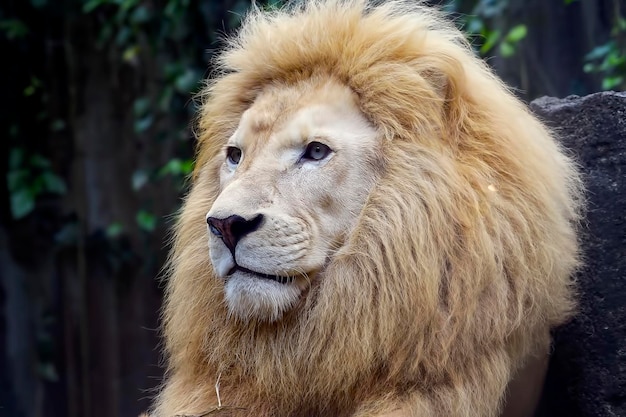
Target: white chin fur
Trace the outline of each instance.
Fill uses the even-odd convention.
[[[226,280],[225,287],[225,298],[230,314],[246,322],[254,319],[271,322],[280,319],[284,313],[295,305],[299,298],[302,290],[298,284],[297,280],[290,284],[282,284],[275,281],[261,278],[238,270]]]

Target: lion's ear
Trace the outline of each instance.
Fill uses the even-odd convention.
[[[455,47],[451,48],[450,45],[441,45],[437,44],[432,46],[432,50],[424,53],[418,65],[418,69],[423,78],[428,82],[436,94],[443,99],[447,100],[451,98],[457,85],[463,82],[466,70],[462,62],[465,57],[461,50]],[[464,56],[459,57],[460,53]]]
[[[468,78],[467,69],[454,54],[439,53],[428,57],[421,75],[431,88],[432,96],[436,97],[438,104],[438,117],[440,133],[458,140],[458,134],[465,130],[473,100],[468,91]]]

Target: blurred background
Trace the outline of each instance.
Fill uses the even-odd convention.
[[[161,375],[157,328],[162,289],[158,277],[168,250],[167,236],[193,166],[193,118],[197,108],[193,98],[210,72],[212,55],[222,46],[221,37],[235,30],[250,4],[250,0],[1,0],[0,5],[0,109],[1,158],[0,204],[0,416],[23,417],[132,417],[145,409]],[[626,0],[460,0],[437,2],[454,16],[477,50],[526,102],[541,96],[583,95],[602,90],[624,90],[626,86]],[[263,0],[262,7],[280,7],[280,0]]]

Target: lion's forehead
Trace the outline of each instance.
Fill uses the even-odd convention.
[[[268,146],[272,148],[298,148],[312,140],[334,140],[333,146],[340,147],[345,140],[349,140],[351,136],[370,137],[372,128],[359,110],[353,92],[346,86],[327,80],[326,82],[313,88],[309,85],[305,84],[273,89],[261,93],[252,106],[243,113],[237,129],[228,143],[242,148],[252,156]]]

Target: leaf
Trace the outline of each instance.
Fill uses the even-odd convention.
[[[48,192],[58,194],[66,194],[67,190],[65,183],[59,176],[50,171],[45,171],[41,176],[43,183],[43,189]]]
[[[18,169],[23,163],[24,155],[24,150],[21,148],[12,148],[9,155],[9,168],[12,170]]]
[[[7,185],[10,192],[15,192],[23,188],[28,188],[29,171],[24,169],[20,169],[18,170],[14,170],[10,171],[7,175]]]
[[[160,95],[159,100],[159,109],[164,112],[169,110],[170,105],[174,92],[174,90],[172,86],[168,85],[166,85],[163,89]]]
[[[55,234],[54,238],[57,243],[61,245],[68,246],[76,244],[79,234],[79,230],[78,226],[76,222],[69,222],[64,224],[60,230]]]
[[[505,39],[510,43],[516,43],[520,41],[526,37],[527,35],[527,29],[526,25],[522,24],[519,24],[512,28],[508,33]]]
[[[27,188],[23,188],[11,194],[10,200],[11,206],[11,210],[13,218],[17,220],[22,218],[26,216],[31,213],[34,209],[35,205],[35,197],[33,193]]]
[[[55,367],[53,363],[41,363],[38,367],[38,373],[41,378],[47,381],[53,382],[57,382],[59,378]]]
[[[155,230],[157,222],[156,216],[144,210],[140,210],[136,215],[136,219],[137,223],[142,230],[150,232]]]
[[[480,55],[484,55],[490,51],[495,45],[498,41],[500,39],[501,33],[498,29],[494,31],[485,31],[485,43],[481,46],[480,51]]]
[[[30,85],[26,87],[23,92],[24,96],[28,97],[33,95],[35,92],[35,86],[31,85]]]
[[[44,189],[44,185],[45,185],[44,181],[43,176],[37,176],[28,185],[28,187],[27,187],[29,191],[34,197],[39,195]]]
[[[181,93],[186,94],[190,93],[194,88],[198,85],[199,79],[198,75],[193,71],[187,68],[181,75],[177,77],[174,84],[176,89]]]
[[[108,1],[106,0],[90,0],[84,4],[82,9],[83,13],[87,14],[91,12],[101,5],[106,3]]]
[[[114,26],[110,21],[106,21],[102,26],[98,35],[98,39],[96,43],[96,47],[99,48],[103,48],[104,44],[112,37],[114,30]]]
[[[140,5],[131,13],[130,18],[131,23],[139,25],[146,23],[151,19],[152,15],[149,9],[145,5]]]
[[[483,20],[477,17],[473,16],[474,17],[469,18],[467,26],[467,32],[473,34],[479,34],[484,28],[484,24]]]
[[[612,69],[617,67],[625,63],[626,61],[626,55],[621,55],[619,51],[617,50],[613,50],[605,57],[608,67]]]
[[[148,175],[146,171],[144,170],[138,170],[133,173],[132,180],[132,186],[133,190],[137,191],[141,189],[148,181]]]
[[[179,76],[183,73],[184,69],[179,61],[175,61],[166,64],[163,69],[163,73],[165,78],[169,81],[173,81]]]
[[[508,42],[502,42],[500,45],[500,53],[503,57],[507,58],[513,56],[515,53],[515,46],[512,44]]]
[[[501,15],[503,11],[507,5],[507,2],[499,0],[479,0],[474,8],[473,14],[481,15],[487,18],[491,18],[498,15]]]
[[[116,44],[119,46],[125,46],[131,38],[132,32],[131,28],[127,26],[122,26],[117,33],[115,40]]]
[[[18,19],[7,19],[5,20],[0,20],[0,30],[4,31],[9,40],[25,37],[29,33],[29,29],[23,22]]]
[[[611,71],[614,67],[611,63],[611,53],[607,55],[606,55],[598,67],[598,70],[604,72],[613,72]]]
[[[125,49],[122,55],[122,59],[126,62],[130,62],[134,60],[137,56],[139,52],[139,47],[136,45],[129,47]]]
[[[159,176],[164,176],[168,174],[176,175],[181,173],[182,171],[182,163],[180,159],[176,158],[174,158],[167,162],[159,171]]]
[[[133,110],[135,117],[141,117],[146,115],[150,109],[150,100],[146,97],[140,97],[135,100],[133,104]]]
[[[194,167],[194,160],[192,159],[186,159],[182,164],[181,169],[182,173],[183,173],[186,175],[190,174],[193,171]]]
[[[174,0],[169,0],[163,11],[163,14],[166,16],[171,18],[175,12],[175,10],[177,6],[177,2]]]
[[[29,164],[33,167],[34,167],[41,169],[48,169],[52,166],[51,165],[50,161],[44,157],[40,155],[34,154],[36,155],[32,155],[29,159]]]
[[[122,224],[118,222],[114,222],[107,227],[105,233],[108,238],[115,238],[120,236],[123,232],[123,226]]]
[[[134,125],[134,129],[136,133],[141,133],[146,131],[152,125],[153,121],[153,116],[149,114],[135,121]]]
[[[605,77],[602,81],[602,88],[605,90],[610,90],[615,88],[621,85],[624,81],[624,77],[622,76],[613,76],[611,77]]]
[[[583,67],[583,71],[586,73],[591,73],[597,71],[597,66],[591,63],[586,63]]]
[[[609,42],[608,43],[596,47],[585,56],[585,60],[590,61],[602,58],[608,54],[611,50],[612,48],[612,44],[613,43]]]
[[[120,1],[118,0],[117,3],[120,4],[122,10],[129,10],[134,7],[139,3],[139,0],[122,0]]]
[[[47,0],[31,0],[31,4],[36,8],[40,8],[44,7],[47,3]]]
[[[65,121],[61,119],[55,119],[50,125],[50,130],[56,132],[65,129],[66,125]]]

